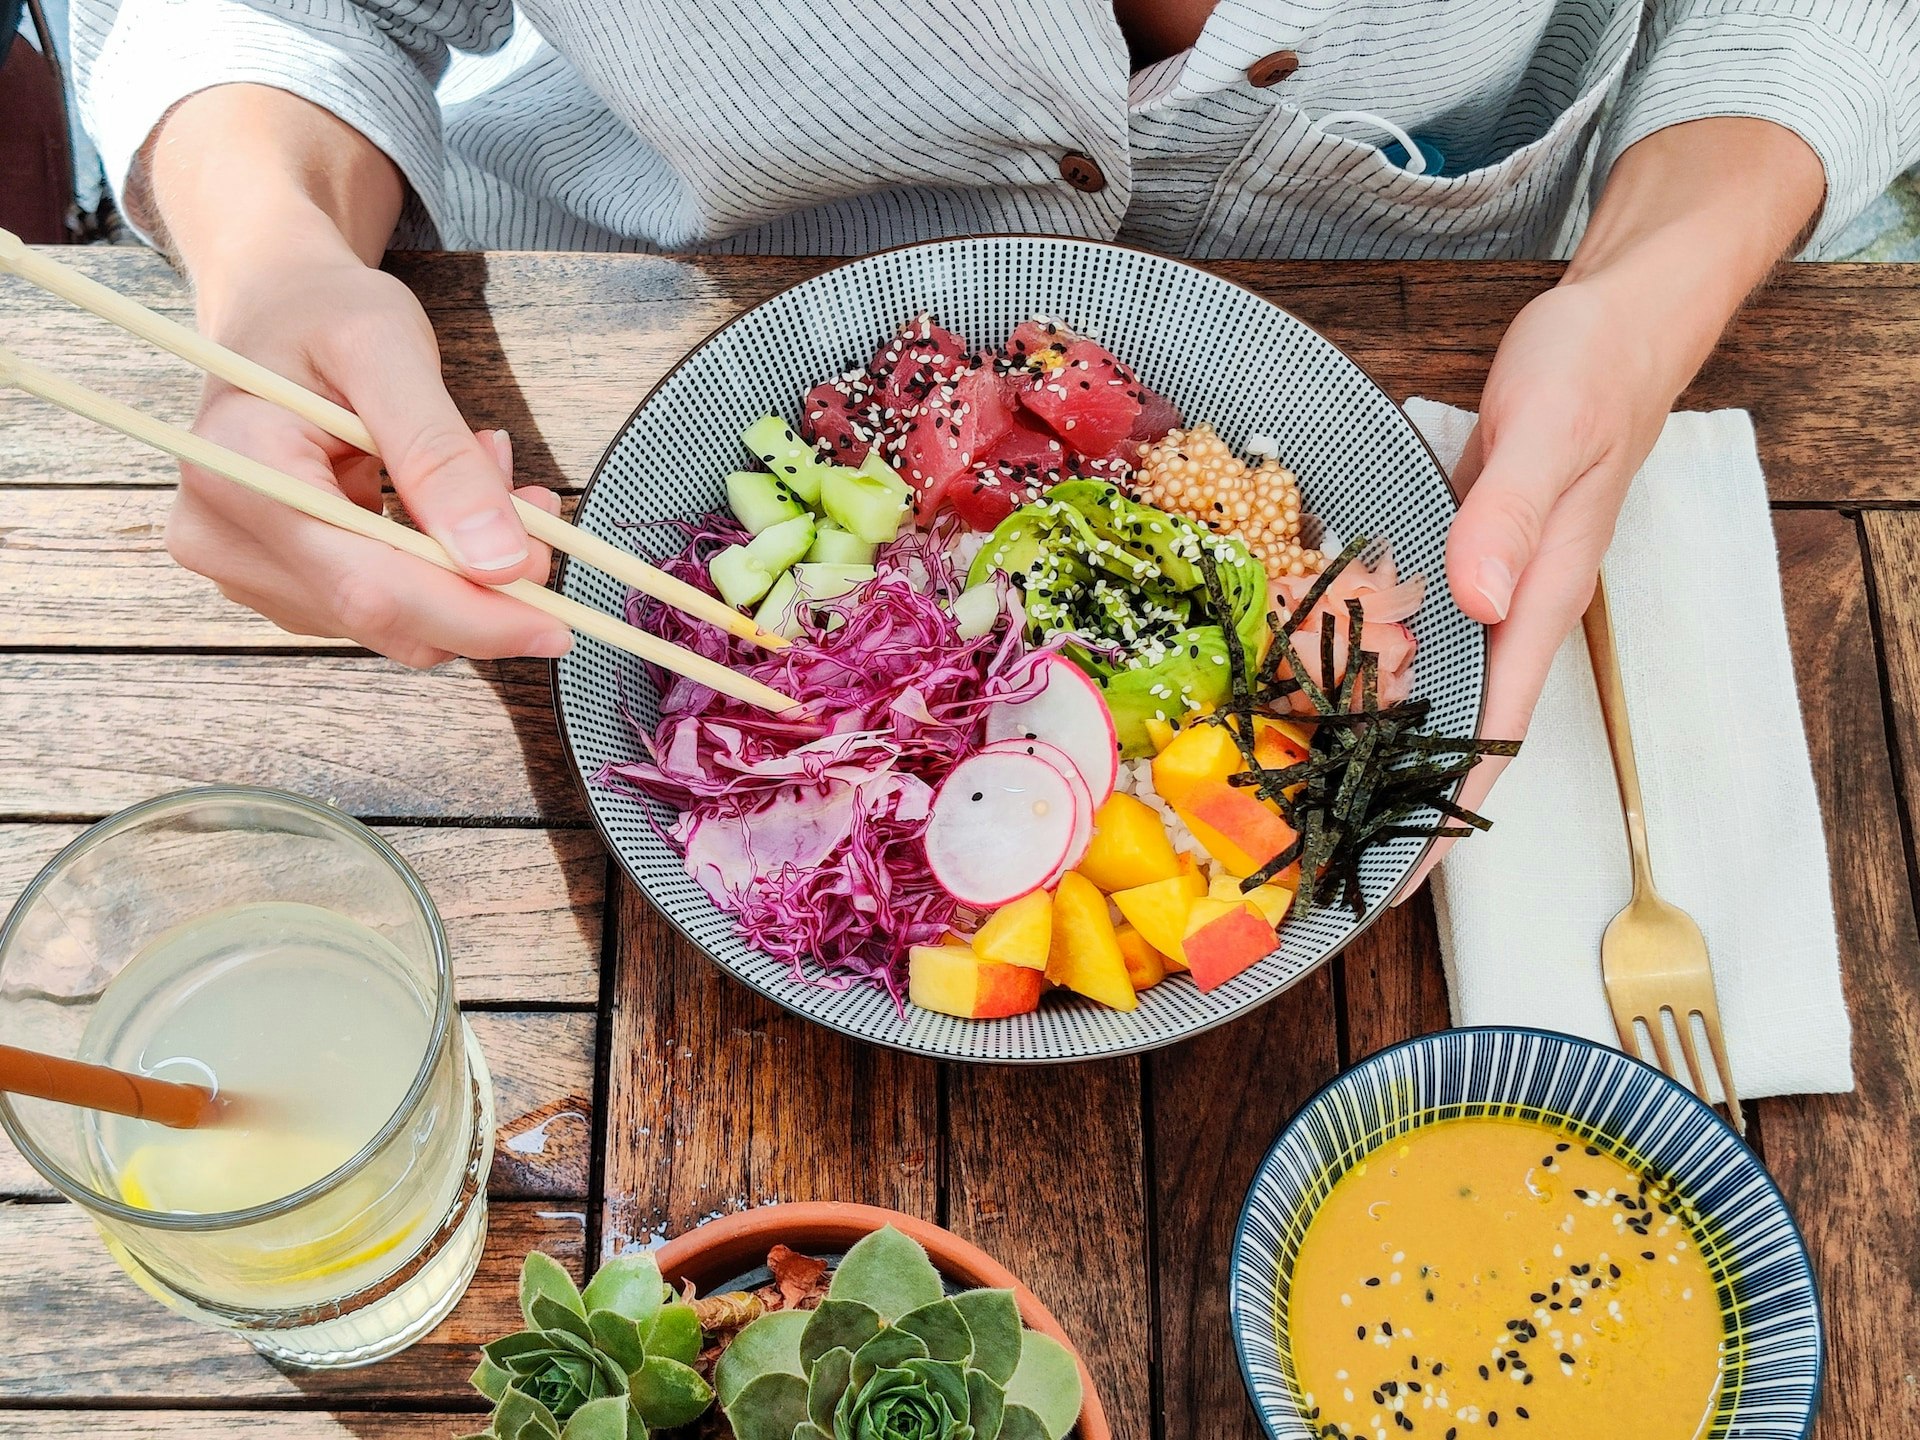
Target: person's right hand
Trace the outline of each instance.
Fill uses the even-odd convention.
[[[504,432],[472,432],[442,384],[437,346],[427,317],[404,283],[363,263],[343,247],[293,247],[200,281],[200,327],[214,339],[356,412],[371,430],[405,510],[482,586],[370,539],[344,532],[187,465],[165,532],[169,552],[183,565],[213,580],[224,594],[293,633],[351,640],[411,667],[427,667],[455,657],[560,656],[572,643],[567,627],[518,601],[482,588],[525,577],[544,584],[551,557],[526,535],[511,506],[511,451]],[[361,453],[271,403],[209,379],[194,429],[198,434],[377,512],[382,508],[382,460]],[[557,496],[528,486],[516,493],[550,513],[558,513]]]

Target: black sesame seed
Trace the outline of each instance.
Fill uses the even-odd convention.
[[[1561,1352],[1559,1356],[1561,1363],[1571,1366],[1575,1363],[1574,1356],[1566,1352]]]
[[[1367,1287],[1377,1287],[1381,1284],[1381,1280],[1377,1277],[1370,1277],[1364,1282]]]
[[[1356,1328],[1356,1338],[1362,1340],[1366,1338],[1367,1332],[1366,1327],[1363,1325]]]
[[[1489,1428],[1497,1428],[1499,1419],[1499,1415],[1497,1411],[1490,1411],[1488,1414],[1488,1422]]]
[[[1641,1252],[1641,1258],[1650,1261],[1655,1260],[1656,1256],[1655,1252],[1650,1250]]]
[[[1514,1413],[1523,1420],[1530,1419],[1528,1411],[1523,1407],[1516,1406]]]
[[[974,802],[979,802],[983,800],[983,792],[974,792],[971,797]]]
[[[1477,1367],[1479,1375],[1484,1380],[1490,1379],[1489,1368],[1483,1364]]]

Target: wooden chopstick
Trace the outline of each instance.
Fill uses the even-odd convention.
[[[0,380],[104,425],[332,525],[384,543],[454,573],[462,573],[441,545],[430,537],[352,503],[340,495],[305,482],[57,376],[0,348]],[[736,699],[776,713],[798,708],[793,700],[770,687],[531,581],[517,580],[495,589],[564,622],[571,628]]]
[[[103,285],[81,273],[28,247],[13,233],[0,228],[0,270],[6,270],[239,388],[285,409],[345,443],[374,456],[380,455],[374,438],[358,415],[334,402]],[[790,642],[766,631],[722,601],[514,495],[511,502],[528,534],[672,607],[769,649],[783,648]]]

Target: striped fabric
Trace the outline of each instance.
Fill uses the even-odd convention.
[[[1193,49],[1135,76],[1107,0],[523,0],[123,0],[73,0],[72,26],[83,112],[130,217],[143,220],[139,149],[173,103],[211,84],[247,81],[283,87],[333,111],[393,156],[413,187],[400,240],[462,248],[656,249],[848,254],[935,236],[1012,230],[1126,239],[1187,257],[1516,257],[1563,253],[1612,162],[1632,142],[1663,126],[1708,115],[1760,116],[1792,128],[1826,164],[1830,197],[1808,253],[1820,254],[1920,150],[1920,0],[1221,0]],[[1409,175],[1382,156],[1385,134],[1321,119],[1349,109],[1380,115],[1438,147],[1448,162],[1440,175]],[[1263,88],[1248,69],[1280,49],[1298,55],[1297,71]],[[1079,189],[1061,174],[1070,155],[1105,184]]]

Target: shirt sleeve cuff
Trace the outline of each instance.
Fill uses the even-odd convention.
[[[300,7],[298,16],[235,0],[124,0],[93,58],[80,51],[79,90],[82,119],[94,139],[124,215],[150,240],[153,217],[146,203],[140,155],[153,131],[175,105],[198,91],[229,83],[256,83],[290,92],[329,111],[358,131],[396,163],[440,235],[446,237],[441,123],[432,83],[418,56],[410,56],[359,7],[334,0]]]
[[[1783,14],[1762,0],[1748,8],[1732,5],[1703,6],[1668,23],[1656,19],[1650,48],[1627,79],[1606,127],[1593,171],[1593,193],[1597,197],[1615,161],[1630,145],[1664,127],[1702,118],[1741,117],[1769,120],[1793,131],[1815,151],[1826,172],[1827,193],[1820,221],[1802,256],[1815,259],[1892,180],[1916,142],[1915,102],[1900,99],[1916,81],[1901,75],[1913,65],[1897,53],[1900,29],[1877,3],[1843,8],[1859,17],[1849,26]]]

